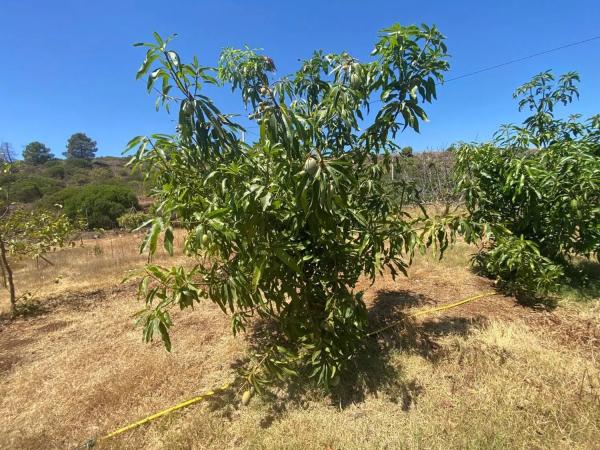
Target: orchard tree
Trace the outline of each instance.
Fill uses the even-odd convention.
[[[177,109],[177,134],[133,138],[128,147],[137,151],[131,162],[144,168],[155,180],[156,216],[141,249],[154,255],[162,232],[165,250],[173,252],[173,225],[186,229],[185,253],[196,260],[195,265],[169,268],[148,264],[139,287],[147,307],[140,315],[146,341],[158,332],[169,349],[170,307],[187,308],[207,298],[231,315],[233,332],[243,331],[251,318],[257,316],[274,324],[279,335],[258,352],[244,374],[258,391],[270,380],[303,374],[325,388],[337,383],[353,358],[363,349],[367,332],[367,308],[356,284],[362,274],[372,280],[386,269],[393,275],[405,274],[415,252],[433,244],[442,251],[448,243],[447,218],[412,218],[401,208],[412,190],[398,182],[390,184],[387,173],[396,135],[407,128],[419,131],[420,122],[428,119],[422,106],[436,99],[436,88],[448,66],[444,37],[435,27],[395,26],[382,30],[369,61],[363,62],[345,52],[334,54],[316,52],[292,75],[275,80],[275,62],[269,57],[251,49],[224,49],[216,69],[202,65],[196,57],[189,65],[156,33],[154,43],[136,44],[147,47],[147,53],[136,77],[147,75],[148,92],[159,91],[158,105]],[[239,139],[244,129],[202,92],[205,85],[230,86],[250,109],[249,118],[257,124],[258,139],[250,144]]]
[[[72,135],[67,142],[67,150],[64,154],[67,158],[90,159],[94,158],[97,151],[97,146],[96,141],[94,141],[85,134],[80,132],[79,132]]]
[[[17,299],[15,283],[9,257],[19,259],[27,258],[47,260],[46,254],[66,244],[74,228],[66,216],[46,211],[25,211],[20,209],[12,210],[5,208],[3,213],[0,217],[0,266],[2,266],[3,286],[8,289],[11,309],[11,316],[15,317],[17,313]]]
[[[73,225],[64,215],[42,210],[34,211],[27,211],[12,204],[6,195],[2,195],[0,202],[0,267],[1,283],[4,288],[8,290],[9,296],[11,317],[15,317],[17,313],[17,296],[12,267],[10,260],[28,258],[47,260],[45,254],[65,245],[74,229]],[[4,162],[1,168],[3,173],[10,171],[10,165]]]
[[[504,138],[503,144],[515,145],[522,148],[532,146],[539,149],[546,148],[551,144],[566,140],[572,140],[583,133],[579,115],[571,116],[568,120],[556,119],[553,112],[558,104],[567,105],[580,96],[575,83],[580,81],[579,75],[573,71],[561,75],[557,83],[554,75],[550,70],[536,75],[528,82],[519,87],[513,94],[513,98],[518,100],[518,111],[529,110],[533,114],[523,122],[522,126],[504,125],[496,136],[499,143]]]
[[[551,72],[543,72],[518,88],[515,93],[520,109],[526,108],[534,113],[520,125],[504,125],[493,142],[481,144],[464,144],[456,150],[458,185],[459,190],[464,193],[470,222],[481,225],[483,246],[475,259],[480,268],[525,300],[538,300],[557,290],[574,255],[598,260],[600,253],[600,116],[596,115],[587,120],[581,120],[581,115],[571,115],[566,120],[555,117],[556,105],[567,105],[579,95],[575,82],[579,80],[578,74],[572,72],[562,75],[557,81]]]
[[[27,144],[23,152],[23,157],[25,162],[34,165],[39,165],[43,164],[48,161],[54,159],[54,155],[52,154],[50,149],[42,143],[37,141]]]

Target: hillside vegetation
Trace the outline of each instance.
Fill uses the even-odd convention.
[[[125,166],[128,158],[114,157],[101,157],[92,159],[54,159],[39,165],[28,164],[22,161],[13,164],[9,173],[0,175],[0,186],[13,202],[32,204],[47,204],[49,198],[67,188],[75,188],[92,184],[116,185],[126,187],[139,197],[145,194],[141,173],[137,172],[132,172],[130,168]]]
[[[127,159],[118,157],[52,159],[40,164],[33,164],[23,161],[14,162],[8,171],[0,175],[0,187],[3,198],[14,205],[28,209],[49,210],[62,210],[72,221],[80,221],[85,228],[90,229],[104,228],[109,229],[117,227],[119,217],[140,209],[139,199],[145,198],[146,190],[140,171],[132,171],[130,167],[126,167]]]

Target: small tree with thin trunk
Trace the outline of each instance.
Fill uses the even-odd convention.
[[[11,317],[15,317],[17,313],[17,296],[13,271],[11,265],[11,258],[25,258],[42,259],[49,262],[45,255],[49,252],[66,244],[73,230],[73,226],[66,216],[46,211],[27,211],[11,204],[7,197],[3,196],[0,205],[0,271],[2,286],[7,289],[9,293]],[[9,164],[4,164],[3,171],[9,171]]]

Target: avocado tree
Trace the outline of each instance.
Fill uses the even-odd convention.
[[[600,115],[584,121],[576,114],[564,119],[555,117],[556,106],[561,103],[567,105],[579,94],[575,83],[580,79],[575,73],[567,73],[556,80],[552,72],[543,72],[517,89],[514,96],[519,100],[519,109],[529,109],[533,114],[520,125],[504,125],[492,143],[461,145],[456,152],[456,164],[459,190],[464,193],[470,221],[483,227],[483,246],[474,261],[487,273],[495,277],[506,287],[526,300],[539,299],[558,289],[565,272],[574,256],[598,259],[600,249]]]
[[[45,255],[49,252],[66,244],[73,230],[73,226],[66,216],[46,211],[27,211],[11,203],[5,192],[0,191],[0,194],[4,194],[0,199],[0,271],[2,286],[8,290],[9,296],[11,317],[15,317],[17,313],[17,296],[13,272],[11,265],[11,259],[33,258],[47,260]],[[9,171],[9,164],[4,164],[2,171]]]
[[[257,316],[272,323],[276,332],[266,347],[258,350],[245,375],[258,391],[267,381],[301,373],[325,387],[335,384],[364,343],[367,332],[367,310],[361,294],[355,287],[361,274],[373,280],[387,268],[393,275],[406,272],[415,250],[434,244],[442,251],[449,241],[444,229],[450,219],[423,217],[412,219],[402,208],[411,188],[386,176],[396,135],[407,128],[416,130],[427,117],[422,105],[436,99],[436,88],[448,66],[444,37],[435,27],[395,25],[382,31],[369,60],[364,63],[347,53],[327,54],[317,51],[292,75],[276,79],[274,60],[252,49],[224,49],[215,68],[203,66],[196,57],[189,65],[156,33],[154,43],[136,44],[148,48],[137,77],[147,76],[148,92],[158,91],[157,105],[177,109],[177,133],[134,138],[129,145],[133,164],[143,166],[155,182],[156,216],[141,249],[155,253],[162,232],[165,250],[173,252],[173,225],[186,229],[185,253],[197,261],[192,268],[147,265],[139,287],[147,306],[140,314],[146,341],[158,332],[169,349],[170,307],[186,308],[207,298],[231,315],[233,332],[243,331],[251,318]],[[257,140],[249,144],[241,139],[244,128],[234,121],[234,116],[222,113],[203,90],[206,85],[217,87],[227,85],[240,94],[257,128]]]

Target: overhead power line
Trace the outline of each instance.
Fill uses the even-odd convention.
[[[595,40],[600,39],[600,35],[599,35],[583,40],[571,43],[543,51],[532,54],[519,58],[511,60],[498,64],[480,69],[478,70],[445,80],[444,83],[454,81],[471,76],[484,72],[489,71],[519,62],[567,48],[579,45]]]

